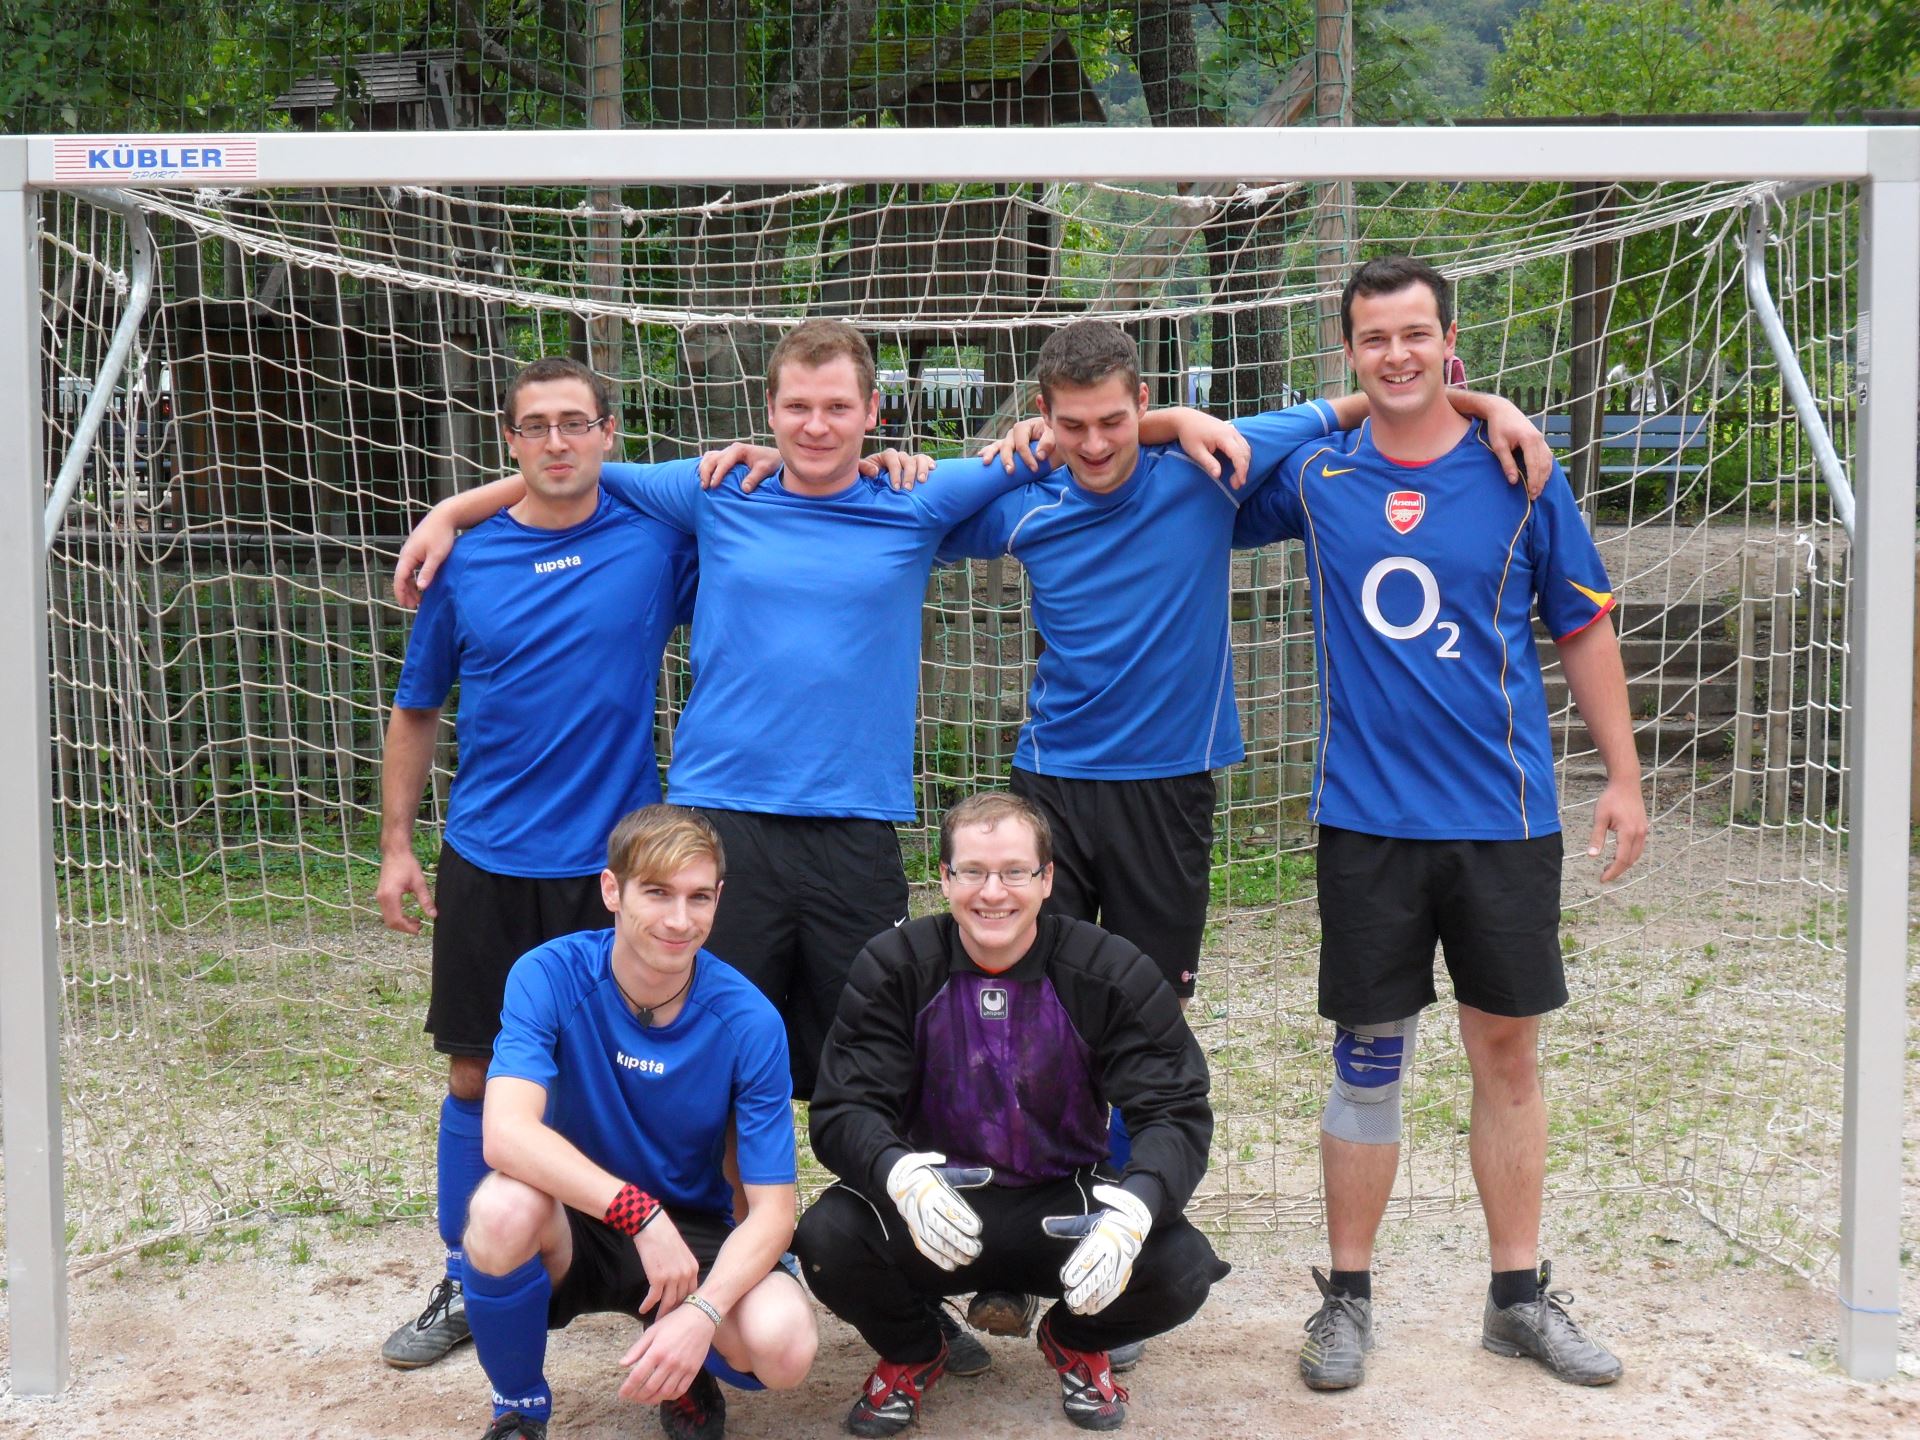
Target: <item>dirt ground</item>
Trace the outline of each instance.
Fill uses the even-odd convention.
[[[1292,1369],[1319,1249],[1312,1228],[1221,1242],[1236,1267],[1194,1323],[1151,1344],[1146,1362],[1132,1376],[1131,1435],[1172,1437],[1415,1436],[1437,1440],[1513,1437],[1836,1437],[1920,1434],[1920,1373],[1910,1264],[1900,1378],[1877,1385],[1846,1380],[1833,1359],[1837,1319],[1833,1296],[1766,1265],[1744,1263],[1711,1230],[1682,1211],[1664,1215],[1619,1253],[1588,1260],[1567,1246],[1555,1282],[1578,1293],[1574,1311],[1624,1357],[1627,1377],[1608,1390],[1586,1391],[1558,1383],[1529,1362],[1499,1359],[1477,1347],[1483,1252],[1477,1211],[1389,1221],[1378,1266],[1379,1344],[1362,1391],[1318,1396],[1300,1387]],[[115,1440],[178,1433],[218,1437],[478,1436],[489,1419],[486,1384],[469,1346],[433,1369],[401,1375],[376,1359],[385,1331],[416,1308],[435,1274],[433,1238],[425,1225],[397,1225],[332,1237],[309,1222],[224,1260],[133,1262],[78,1278],[72,1300],[72,1388],[54,1401],[0,1396],[0,1434],[15,1440]],[[1053,1379],[1029,1341],[989,1340],[995,1369],[977,1380],[944,1379],[929,1397],[916,1433],[933,1438],[1075,1434],[1059,1411]],[[655,1417],[625,1408],[614,1394],[629,1322],[600,1315],[554,1337],[548,1369],[557,1397],[554,1439],[657,1436]],[[737,1437],[834,1436],[870,1361],[856,1335],[823,1315],[821,1353],[808,1383],[794,1395],[732,1395],[728,1433]]]

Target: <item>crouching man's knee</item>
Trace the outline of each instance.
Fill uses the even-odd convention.
[[[1336,1139],[1358,1144],[1387,1145],[1399,1143],[1403,1126],[1403,1084],[1414,1054],[1418,1023],[1417,1015],[1401,1020],[1367,1027],[1358,1031],[1338,1025],[1333,1048],[1334,1077],[1322,1121],[1322,1130]]]
[[[482,1181],[470,1200],[462,1247],[466,1265],[493,1275],[506,1275],[539,1253],[542,1232],[553,1216],[556,1202],[549,1196],[519,1181],[494,1171]]]

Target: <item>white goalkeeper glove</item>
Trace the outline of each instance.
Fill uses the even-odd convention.
[[[1150,1230],[1153,1217],[1140,1199],[1117,1185],[1100,1184],[1094,1187],[1091,1195],[1105,1207],[1085,1215],[1044,1218],[1043,1229],[1053,1237],[1081,1240],[1060,1271],[1066,1305],[1075,1315],[1100,1312],[1125,1290],[1135,1261]]]
[[[919,1152],[902,1156],[889,1171],[887,1190],[905,1220],[917,1249],[936,1265],[951,1272],[977,1259],[982,1249],[980,1218],[959,1194],[960,1190],[978,1188],[990,1182],[993,1171],[987,1167],[947,1167],[943,1153]]]

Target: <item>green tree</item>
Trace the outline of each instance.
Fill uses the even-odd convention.
[[[1499,116],[1698,113],[1806,109],[1839,33],[1825,17],[1764,0],[1546,0],[1507,31],[1505,48],[1488,70],[1488,112]]]

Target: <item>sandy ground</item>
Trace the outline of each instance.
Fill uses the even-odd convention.
[[[1835,1364],[1836,1307],[1831,1295],[1765,1265],[1744,1263],[1706,1227],[1682,1211],[1664,1215],[1604,1260],[1585,1261],[1567,1244],[1555,1283],[1578,1292],[1574,1311],[1623,1355],[1628,1374],[1617,1386],[1593,1392],[1561,1384],[1528,1362],[1500,1359],[1478,1348],[1482,1242],[1477,1211],[1388,1222],[1378,1272],[1379,1344],[1362,1391],[1318,1396],[1300,1387],[1292,1369],[1318,1247],[1310,1228],[1222,1242],[1237,1267],[1193,1324],[1156,1341],[1132,1378],[1131,1435],[1172,1437],[1360,1436],[1479,1437],[1827,1437],[1920,1434],[1920,1365],[1912,1300],[1902,1330],[1902,1376],[1881,1385],[1848,1381]],[[378,1362],[377,1347],[392,1324],[412,1312],[435,1275],[433,1237],[415,1224],[331,1236],[310,1222],[273,1231],[252,1250],[195,1264],[145,1261],[77,1279],[72,1309],[73,1385],[57,1400],[0,1397],[0,1434],[20,1440],[108,1440],[182,1432],[215,1437],[478,1436],[488,1422],[487,1388],[470,1346],[433,1369],[401,1375]],[[1076,1434],[1059,1411],[1051,1375],[1030,1343],[989,1339],[995,1369],[979,1380],[944,1379],[930,1396],[916,1432],[931,1438]],[[600,1315],[554,1338],[548,1368],[557,1396],[555,1438],[657,1436],[655,1417],[620,1405],[615,1363],[632,1326]],[[821,1353],[809,1382],[794,1395],[733,1395],[728,1433],[739,1438],[835,1434],[870,1360],[853,1332],[823,1316]],[[1613,1242],[1592,1239],[1589,1253],[1606,1254]],[[294,1264],[286,1255],[305,1246],[312,1258]]]

